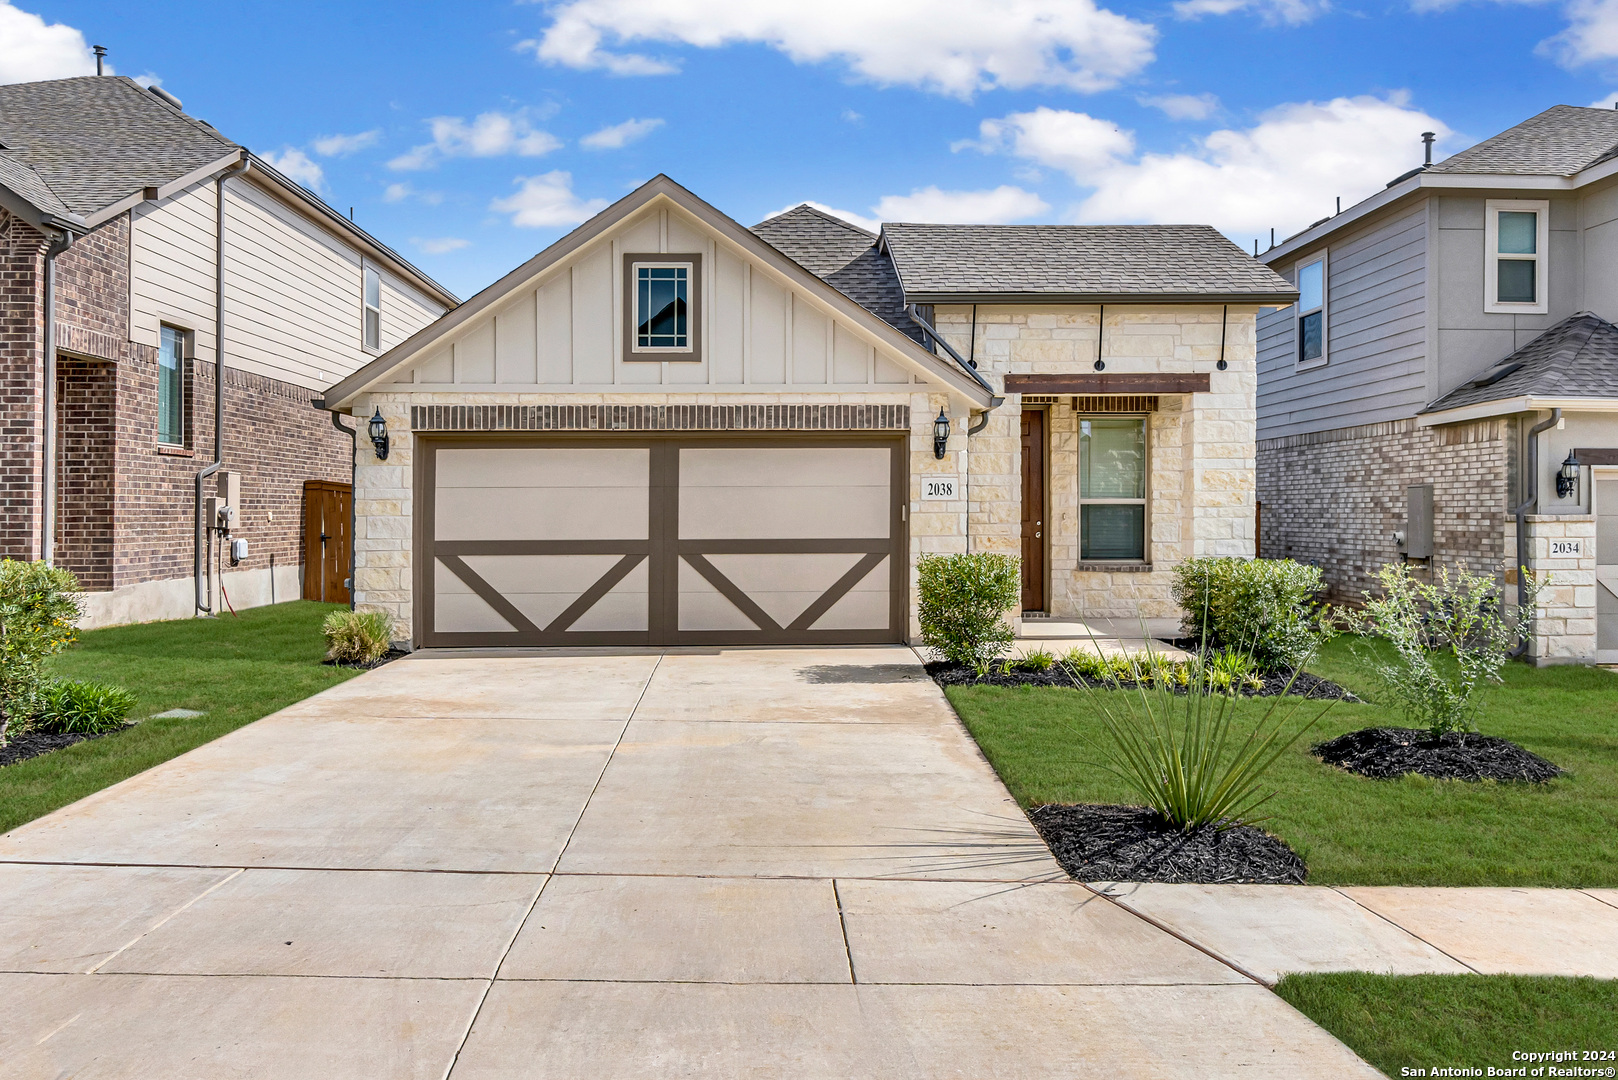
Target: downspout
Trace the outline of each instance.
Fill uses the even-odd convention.
[[[340,423],[340,413],[334,409],[330,411],[331,424],[338,430],[349,436],[353,447],[349,456],[351,473],[350,486],[350,498],[349,567],[348,590],[350,594],[350,609],[354,610],[356,606],[354,580],[356,565],[355,555],[356,503],[354,494],[357,477],[357,453],[358,417],[354,428],[350,428]],[[321,409],[325,407],[323,400],[317,400],[314,404]]]
[[[40,559],[48,564],[54,563],[54,535],[56,523],[57,476],[57,409],[56,386],[57,375],[55,299],[55,259],[71,245],[74,234],[65,230],[55,235],[45,252],[43,286],[42,445],[41,522]]]
[[[194,581],[196,611],[212,616],[211,597],[204,595],[205,552],[210,524],[204,521],[203,481],[220,470],[223,463],[224,432],[225,324],[225,182],[229,177],[245,174],[251,166],[251,159],[244,156],[239,165],[223,172],[216,178],[216,272],[214,433],[212,462],[197,472],[194,477],[195,489]]]
[[[1524,500],[1511,511],[1515,517],[1516,543],[1517,600],[1519,609],[1526,605],[1527,585],[1525,578],[1528,549],[1526,530],[1526,516],[1529,510],[1537,504],[1538,470],[1538,455],[1537,440],[1539,435],[1555,426],[1562,419],[1562,408],[1553,408],[1550,417],[1530,429],[1527,436],[1527,458],[1525,474]],[[1528,638],[1522,638],[1509,654],[1513,658],[1520,657],[1527,650]],[[1519,611],[1519,621],[1523,614]]]

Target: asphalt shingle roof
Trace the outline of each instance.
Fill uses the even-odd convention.
[[[221,158],[239,147],[209,126],[182,113],[124,76],[85,77],[0,86],[0,158],[8,162],[0,168],[0,184],[29,183],[18,171],[24,168],[38,179],[32,190],[13,189],[42,209],[52,209],[35,198],[47,189],[59,205],[82,216],[92,214],[147,186],[159,186]]]
[[[1557,105],[1499,134],[1432,166],[1430,171],[1440,173],[1569,176],[1618,152],[1618,110]]]
[[[883,238],[911,302],[948,298],[1021,298],[1060,297],[1067,300],[1126,298],[1184,299],[1237,297],[1254,301],[1288,301],[1296,296],[1293,286],[1211,227],[1201,225],[1020,226],[890,223],[883,226]]]
[[[1579,313],[1558,323],[1473,380],[1429,404],[1422,412],[1434,413],[1488,402],[1523,397],[1618,398],[1618,326],[1588,312]]]

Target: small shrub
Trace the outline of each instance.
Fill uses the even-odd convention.
[[[1020,601],[1019,560],[1010,556],[988,553],[922,556],[918,561],[919,594],[919,618],[924,644],[952,662],[983,671],[1008,650],[1015,637],[1003,615]]]
[[[1442,568],[1430,583],[1417,582],[1405,564],[1389,564],[1377,573],[1382,595],[1367,599],[1362,616],[1347,616],[1351,629],[1360,634],[1384,636],[1395,649],[1396,659],[1392,664],[1375,657],[1362,657],[1413,727],[1424,727],[1436,735],[1452,731],[1476,731],[1484,700],[1485,684],[1503,682],[1500,673],[1518,639],[1530,641],[1533,635],[1532,615],[1539,594],[1550,578],[1537,579],[1523,568],[1526,617],[1507,619],[1500,587],[1491,579],[1471,574],[1462,567]]]
[[[77,581],[72,572],[40,562],[23,562],[6,559],[0,561],[0,747],[5,745],[9,734],[28,723],[38,708],[38,700],[44,684],[44,661],[76,640],[76,624],[82,613]]]
[[[37,729],[48,733],[98,735],[121,728],[136,703],[136,695],[123,687],[90,681],[52,680],[44,685],[39,696],[39,705],[35,723]]]
[[[327,616],[322,625],[322,631],[328,647],[328,658],[338,663],[364,666],[374,664],[389,652],[394,620],[386,613],[376,612],[334,611]]]
[[[1234,651],[1224,651],[1200,656],[1187,665],[1197,668],[1201,678],[1209,690],[1227,693],[1236,693],[1242,690],[1256,691],[1263,688],[1263,681],[1252,658],[1246,654]]]
[[[1042,648],[1025,653],[1016,663],[1018,669],[1030,672],[1041,673],[1051,670],[1057,662],[1055,655]]]
[[[1260,671],[1292,671],[1333,634],[1331,622],[1316,601],[1324,586],[1320,569],[1290,560],[1241,559],[1228,557],[1205,557],[1183,561],[1174,571],[1173,598],[1187,613],[1181,628],[1207,649],[1249,653]]]
[[[1106,661],[1097,652],[1079,647],[1073,647],[1064,656],[1061,661],[1062,666],[1074,675],[1087,680],[1099,680],[1105,678],[1109,670]]]

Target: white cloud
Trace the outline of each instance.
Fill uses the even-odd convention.
[[[1572,0],[1565,9],[1570,25],[1559,34],[1541,43],[1538,50],[1540,54],[1552,56],[1565,67],[1576,67],[1591,63],[1608,62],[1618,59],[1618,0]]]
[[[310,159],[301,149],[286,147],[281,150],[264,154],[263,158],[266,163],[293,181],[313,190],[319,190],[325,181],[322,166]]]
[[[1176,15],[1183,19],[1197,19],[1205,15],[1223,15],[1241,12],[1256,14],[1266,22],[1296,25],[1308,22],[1330,10],[1330,0],[1178,0],[1173,6]]]
[[[1048,212],[1051,208],[1038,195],[1015,186],[1003,185],[990,190],[970,191],[944,191],[935,186],[914,190],[907,196],[884,196],[873,210],[881,221],[1002,224],[1022,220]]]
[[[1132,153],[1134,149],[1134,137],[1109,121],[1097,119],[1082,113],[1041,106],[1029,112],[1008,114],[1005,118],[983,120],[980,125],[980,139],[960,141],[951,145],[953,150],[973,148],[988,152],[1003,151],[1045,166],[1059,169],[1077,177],[1094,171]]]
[[[1019,113],[998,121],[1010,135],[1008,150],[1066,172],[1091,193],[1080,202],[1072,216],[1082,222],[1210,222],[1230,235],[1254,235],[1274,226],[1283,236],[1332,211],[1334,196],[1341,195],[1346,206],[1381,189],[1388,180],[1421,162],[1420,132],[1431,130],[1445,140],[1451,131],[1435,118],[1409,105],[1408,94],[1400,92],[1383,99],[1371,97],[1339,98],[1323,103],[1286,104],[1266,112],[1252,128],[1214,131],[1183,152],[1134,154],[1132,135],[1120,131],[1105,154],[1085,140],[1073,145],[1063,139],[1086,140],[1086,133],[1111,127],[1082,114],[1066,114],[1064,124],[1048,116],[1038,125],[1023,124]]]
[[[140,86],[148,89],[155,85],[161,87],[163,82],[162,78],[148,71],[147,73],[134,77],[133,81]]]
[[[801,205],[807,205],[823,213],[850,223],[873,233],[879,232],[881,224],[880,220],[862,215],[855,212],[833,207],[815,200],[802,200],[781,208],[765,216],[766,220],[783,214]]]
[[[511,154],[530,157],[540,156],[559,148],[562,143],[549,133],[535,128],[526,109],[510,113],[493,111],[480,114],[469,123],[464,118],[443,116],[427,120],[433,141],[413,148],[388,163],[390,168],[403,171],[431,168],[443,157],[493,157]]]
[[[856,77],[879,84],[915,86],[963,98],[985,89],[1048,86],[1087,92],[1110,88],[1151,62],[1156,34],[1154,27],[1097,6],[1094,0],[1014,0],[996,5],[976,0],[822,0],[814,5],[797,0],[569,0],[551,8],[553,20],[541,37],[519,44],[545,62],[624,75],[662,74],[677,70],[673,61],[608,48],[642,42],[712,48],[735,44],[764,44],[802,64],[841,60]]]
[[[385,203],[395,203],[403,201],[410,197],[414,192],[413,188],[407,183],[399,182],[388,185],[384,190],[382,197]]]
[[[378,128],[350,135],[340,134],[316,137],[312,142],[312,147],[316,154],[327,157],[348,155],[375,145],[380,140],[381,132]]]
[[[606,127],[586,136],[579,141],[582,148],[593,150],[619,149],[642,138],[664,124],[663,119],[637,119],[633,118],[622,123]]]
[[[0,83],[17,83],[95,74],[95,61],[80,30],[64,24],[48,24],[38,15],[23,11],[0,0]]]
[[[1618,90],[1599,100],[1591,103],[1589,107],[1594,108],[1598,108],[1611,109],[1618,108]]]
[[[490,208],[497,212],[511,214],[513,226],[538,228],[575,225],[593,216],[609,204],[603,199],[580,200],[572,190],[572,178],[570,173],[558,170],[537,176],[517,178],[515,182],[521,185],[515,195],[492,201]]]
[[[1214,114],[1221,106],[1218,97],[1211,93],[1204,93],[1199,95],[1171,95],[1143,96],[1137,99],[1140,104],[1159,109],[1169,118],[1175,120],[1204,120]]]
[[[840,115],[841,119],[846,122],[853,124],[860,124],[864,118],[862,114],[852,109],[844,109]]]
[[[470,240],[454,237],[444,237],[440,238],[412,238],[410,242],[426,253],[431,254],[444,254],[465,248],[471,245]]]

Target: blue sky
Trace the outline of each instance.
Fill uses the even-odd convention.
[[[663,171],[745,224],[806,200],[867,220],[1209,221],[1246,246],[1273,227],[1283,236],[1370,193],[1421,159],[1420,131],[1438,130],[1442,156],[1556,104],[1610,103],[1618,84],[1618,0],[1389,0],[1184,0],[1153,4],[1058,0],[568,0],[553,3],[209,4],[0,1],[0,82],[83,73],[89,44],[105,44],[117,73],[153,78],[230,137],[271,158],[464,298],[654,174]]]

